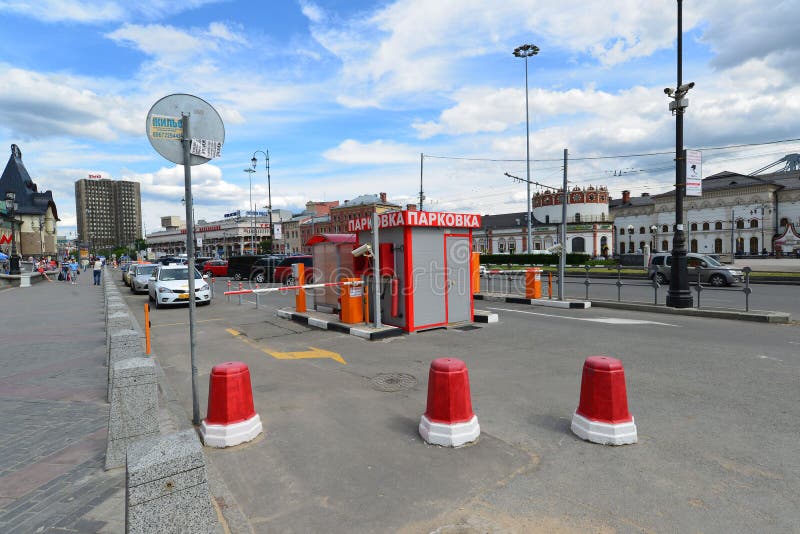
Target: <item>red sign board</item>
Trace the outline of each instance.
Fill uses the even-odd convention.
[[[0,244],[9,244],[12,242],[11,235],[7,234],[2,234],[4,235],[0,235]]]
[[[412,211],[403,210],[384,213],[379,214],[379,228],[386,228],[402,226],[427,227],[477,228],[481,227],[481,216],[476,214]],[[348,221],[348,232],[371,230],[372,226],[372,217],[362,217]]]

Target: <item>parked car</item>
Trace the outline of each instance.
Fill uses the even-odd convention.
[[[712,257],[696,253],[687,253],[687,262],[690,282],[695,283],[700,276],[700,282],[716,286],[732,285],[743,280],[743,272],[735,267],[724,265]],[[659,284],[665,284],[669,282],[671,271],[672,255],[668,253],[656,253],[651,256],[648,271],[648,278],[657,280]]]
[[[290,256],[284,258],[276,265],[273,276],[273,280],[288,285],[293,285],[297,282],[294,278],[292,270],[292,265],[296,263],[303,263],[305,266],[305,274],[303,283],[308,283],[312,280],[313,263],[312,256],[308,255]]]
[[[264,255],[240,255],[228,257],[228,276],[238,281],[239,280],[249,279],[253,265],[259,259],[265,257]]]
[[[149,279],[151,277],[157,266],[156,264],[132,264],[129,270],[131,271],[130,278],[130,284],[131,292],[134,293],[147,292]]]
[[[201,272],[210,276],[220,277],[221,276],[228,276],[228,262],[225,260],[212,260],[205,261],[202,265]]]
[[[187,264],[187,259],[183,257],[167,256],[159,258],[155,261],[161,265],[180,264]]]
[[[250,280],[258,283],[271,282],[275,282],[274,273],[276,266],[287,256],[280,254],[274,254],[268,256],[259,258],[252,266],[249,275]]]
[[[189,270],[187,265],[161,265],[156,269],[148,280],[148,298],[155,303],[155,308],[171,304],[188,303],[190,297],[188,283]],[[195,270],[195,301],[199,304],[210,304],[211,299],[210,288],[199,271]]]
[[[131,264],[127,263],[120,266],[121,274],[121,279],[126,286],[128,285],[127,276],[127,272]]]

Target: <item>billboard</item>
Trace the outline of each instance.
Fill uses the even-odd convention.
[[[702,196],[702,152],[698,150],[685,150],[686,174],[686,185],[685,196]]]

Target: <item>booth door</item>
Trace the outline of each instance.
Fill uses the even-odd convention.
[[[446,291],[447,323],[453,323],[471,321],[471,293],[469,268],[471,252],[469,236],[465,235],[445,235],[446,269],[446,279],[445,283]]]

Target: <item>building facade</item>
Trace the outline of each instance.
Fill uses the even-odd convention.
[[[142,220],[141,211],[140,185],[138,182],[104,179],[97,175],[91,175],[86,179],[81,179],[75,182],[75,191],[78,240],[95,248],[129,246],[142,237],[141,224]]]
[[[58,215],[51,191],[39,192],[37,184],[33,182],[22,160],[22,152],[15,143],[11,148],[11,155],[0,179],[0,204],[4,204],[7,193],[14,193],[17,206],[13,214],[13,234],[17,252],[22,258],[56,256],[58,251],[57,244],[57,229]],[[10,256],[12,241],[12,223],[10,214],[6,213],[3,206],[0,218],[0,250]]]
[[[613,250],[613,224],[609,215],[609,196],[606,188],[590,186],[585,188],[576,187],[569,191],[567,207],[567,221],[566,246],[567,252],[586,253],[593,257],[608,256]],[[490,254],[504,254],[527,253],[527,211],[505,214],[482,216],[482,228],[473,232],[473,251]],[[559,234],[562,217],[563,190],[547,190],[532,197],[532,242],[534,251],[549,249],[559,243]]]
[[[744,175],[726,171],[711,176],[702,180],[702,196],[684,196],[684,219],[687,250],[691,252],[721,254],[730,257],[731,253],[753,255],[765,252],[777,255],[796,253],[800,249],[800,245],[794,237],[800,228],[800,172],[791,170],[760,175]],[[614,232],[617,237],[617,253],[628,253],[645,250],[645,245],[652,251],[671,251],[675,220],[675,198],[674,191],[652,196],[645,194],[633,198],[628,191],[624,191],[622,198],[610,201],[610,212],[614,219]]]

